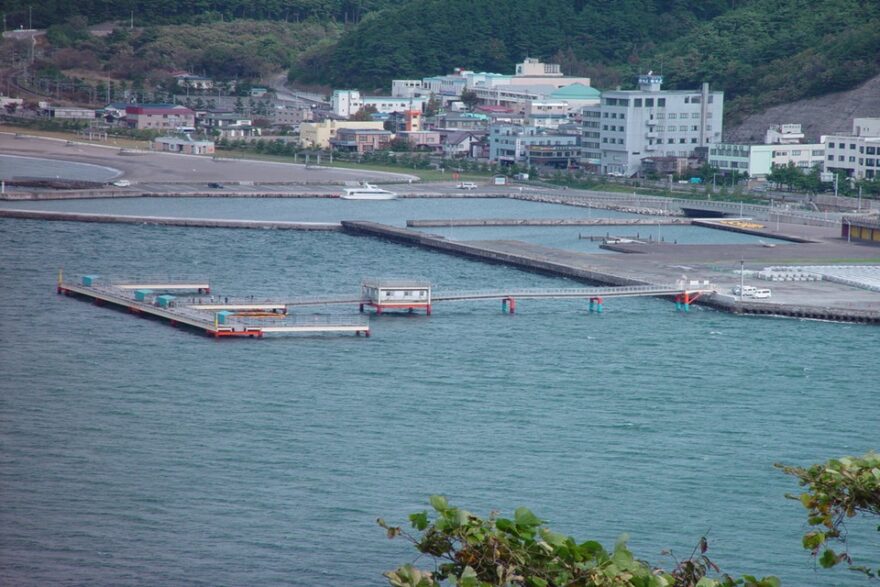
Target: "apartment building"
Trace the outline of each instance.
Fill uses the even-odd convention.
[[[723,92],[710,92],[708,84],[704,84],[700,90],[661,90],[663,77],[650,72],[638,78],[639,89],[604,91],[599,106],[584,108],[585,131],[599,134],[600,172],[608,174],[630,176],[640,172],[642,158],[647,157],[690,157],[697,153],[704,153],[710,145],[721,142],[723,126]],[[589,147],[589,153],[596,154],[595,148]]]
[[[747,174],[752,178],[766,177],[774,167],[784,167],[792,164],[806,172],[817,166],[822,167],[825,161],[825,145],[820,143],[810,144],[801,143],[804,137],[800,124],[785,124],[771,126],[765,134],[765,144],[742,144],[720,143],[710,146],[708,157],[709,164],[723,172],[734,171]]]
[[[570,134],[562,134],[531,126],[500,124],[489,127],[489,160],[504,165],[514,164],[531,166],[568,167],[576,163],[580,157],[580,148],[578,144],[578,136]]]
[[[856,179],[870,179],[880,177],[880,118],[855,118],[853,122],[852,133],[844,134],[827,135],[820,138],[826,147],[825,169],[829,171],[841,171]]]
[[[362,96],[358,90],[335,90],[331,96],[331,107],[335,115],[347,118],[354,115],[364,108],[371,106],[375,108],[378,113],[388,114],[416,110],[422,112],[428,100],[426,97],[415,96],[407,97],[381,96]]]
[[[130,128],[139,129],[174,129],[195,127],[195,112],[183,106],[168,104],[132,104],[125,107],[125,120]]]

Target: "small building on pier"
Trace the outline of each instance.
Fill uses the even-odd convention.
[[[418,309],[423,309],[429,316],[431,312],[431,283],[425,280],[365,278],[362,282],[362,288],[360,310],[363,311],[365,306],[373,307],[379,315],[385,310],[406,310],[411,312]]]

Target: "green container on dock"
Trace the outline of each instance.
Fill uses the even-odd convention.
[[[234,316],[234,312],[224,310],[216,313],[217,319],[218,324],[227,324],[228,319]]]
[[[166,308],[170,307],[174,300],[175,300],[175,296],[165,294],[167,295],[161,295],[156,298],[157,305],[161,307]]]
[[[82,285],[85,286],[90,287],[96,284],[96,283],[100,276],[94,275],[84,275],[82,278]]]
[[[136,290],[134,293],[135,300],[141,302],[146,302],[148,297],[152,294],[152,290],[146,289],[142,289],[140,290]]]

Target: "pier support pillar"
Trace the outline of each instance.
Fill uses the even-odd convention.
[[[516,302],[515,298],[510,297],[505,299],[503,307],[507,310],[509,314],[514,314],[516,310]]]
[[[359,312],[362,313],[364,312],[364,304],[362,303],[360,304],[359,305]]]
[[[376,308],[376,313],[377,315],[381,315],[382,313],[382,307],[379,305],[377,305]]]
[[[603,313],[603,301],[601,297],[594,297],[589,299],[589,312],[592,313],[594,312],[599,313]]]
[[[426,315],[430,316],[432,313],[432,308],[431,304],[428,304],[426,307]]]
[[[501,305],[502,309],[502,313],[507,313],[508,311],[508,299],[504,298]]]

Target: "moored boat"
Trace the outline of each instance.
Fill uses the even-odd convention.
[[[392,200],[397,198],[397,194],[393,192],[379,188],[364,181],[362,184],[356,187],[345,188],[339,198],[350,200]]]

